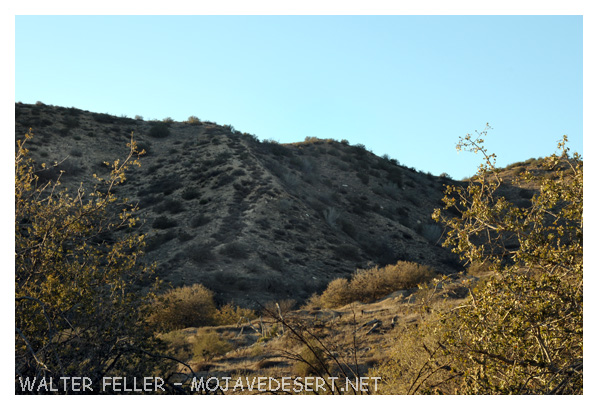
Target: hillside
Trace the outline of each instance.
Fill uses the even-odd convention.
[[[15,107],[15,135],[18,140],[32,127],[35,136],[29,147],[37,162],[60,163],[59,167],[41,178],[55,178],[60,170],[66,171],[60,181],[73,188],[81,181],[92,185],[92,174],[108,173],[105,163],[125,156],[131,133],[146,153],[141,159],[142,167],[131,171],[125,184],[118,188],[117,194],[139,203],[142,224],[138,229],[149,234],[146,259],[158,262],[157,274],[174,286],[202,283],[217,293],[217,302],[232,301],[244,305],[286,298],[302,301],[315,292],[321,292],[332,279],[350,276],[356,269],[388,264],[402,259],[429,265],[441,273],[455,272],[461,268],[455,256],[440,246],[441,229],[429,219],[433,209],[440,206],[444,184],[455,182],[408,168],[395,160],[376,156],[360,145],[352,146],[342,142],[309,138],[304,142],[292,144],[261,142],[255,136],[209,122],[143,121],[69,108],[18,103]]]
[[[181,387],[203,377],[220,379],[322,377],[353,379],[368,376],[381,379],[378,393],[409,394],[559,394],[582,393],[582,179],[583,161],[577,153],[569,157],[563,136],[561,154],[480,171],[472,180],[459,182],[417,171],[385,156],[379,158],[363,146],[309,137],[300,143],[280,144],[193,117],[187,122],[145,121],[67,108],[17,103],[15,107],[17,141],[31,128],[35,137],[26,142],[31,158],[19,143],[15,162],[16,350],[15,393],[32,391],[21,383],[21,376],[58,375],[66,362],[99,383],[105,375],[164,375],[169,393],[197,393]],[[142,167],[134,167],[112,192],[138,205],[139,225],[111,225],[109,220],[130,221],[126,209],[100,186],[93,201],[65,193],[93,192],[96,175],[108,177],[111,162],[126,159],[132,137],[140,144]],[[147,234],[143,262],[153,264],[166,289],[157,296],[136,251],[143,245],[137,233]],[[458,206],[444,211],[439,220],[448,230],[430,220],[433,210],[443,206],[444,186],[451,184]],[[445,238],[471,262],[466,268],[441,244]],[[35,173],[42,183],[60,178],[59,194],[52,183],[38,193]],[[129,360],[110,370],[124,354]],[[346,387],[338,393],[359,393]],[[56,360],[50,369],[44,363]]]

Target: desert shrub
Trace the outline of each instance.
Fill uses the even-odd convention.
[[[193,115],[188,117],[187,122],[189,124],[200,124],[200,120],[197,116],[193,116]]]
[[[224,245],[224,247],[220,249],[220,254],[224,255],[231,258],[240,259],[248,258],[247,257],[249,253],[248,247],[242,243],[235,242]]]
[[[264,261],[267,265],[275,270],[280,271],[283,269],[284,265],[284,260],[278,255],[272,254],[268,254],[264,259]]]
[[[80,123],[79,119],[76,117],[69,116],[64,118],[63,118],[62,122],[65,127],[65,128],[70,129],[74,128],[79,127]]]
[[[68,128],[65,127],[58,130],[58,134],[63,137],[69,135],[71,130]]]
[[[360,259],[360,250],[353,245],[349,244],[343,244],[333,247],[333,252],[335,256],[339,259],[357,261]]]
[[[182,198],[185,200],[191,200],[196,198],[199,196],[199,192],[195,188],[191,187],[187,187],[182,193]]]
[[[148,155],[152,153],[152,146],[150,142],[148,141],[143,141],[138,144],[138,148],[140,152],[144,151],[144,154]]]
[[[351,285],[362,302],[370,302],[383,297],[397,290],[413,288],[420,284],[428,282],[434,277],[435,273],[430,267],[413,262],[399,261],[396,264],[383,267],[365,270],[359,270],[352,276]]]
[[[178,179],[170,178],[166,176],[162,176],[151,182],[147,189],[143,190],[140,190],[139,194],[142,195],[147,194],[151,194],[162,193],[166,196],[172,194],[176,190],[182,187],[182,183]]]
[[[377,170],[374,168],[370,168],[368,172],[372,177],[379,178],[381,177],[381,173]]]
[[[69,155],[73,156],[74,157],[82,157],[83,153],[79,148],[74,148],[70,150]]]
[[[159,205],[155,207],[155,211],[160,213],[164,212],[168,212],[172,214],[177,214],[186,211],[181,201],[172,199],[167,199]]]
[[[150,206],[153,206],[163,201],[163,197],[159,195],[148,195],[141,197],[138,204],[141,209],[146,208]]]
[[[382,184],[381,188],[381,192],[392,199],[398,199],[400,195],[400,189],[396,183],[392,182],[386,182]]]
[[[194,339],[192,346],[192,350],[194,355],[194,359],[201,360],[208,360],[214,358],[212,357],[223,355],[233,349],[233,345],[221,337],[213,330],[199,329]]]
[[[157,297],[154,302],[152,308],[152,312],[149,318],[149,321],[157,330],[168,331],[190,327],[200,327],[214,324],[214,318],[217,312],[213,297],[214,293],[199,283],[191,286],[185,286],[173,289]]]
[[[402,170],[398,167],[393,167],[389,169],[388,168],[387,174],[388,172],[388,177],[387,177],[389,181],[396,184],[399,188],[403,187],[403,174]]]
[[[108,114],[102,113],[94,113],[93,112],[92,117],[96,122],[105,124],[109,124],[114,122],[115,119],[116,118]]]
[[[345,233],[350,237],[355,239],[357,235],[357,230],[354,224],[350,221],[346,219],[341,219],[339,223],[340,223],[341,230]]]
[[[218,188],[229,184],[235,181],[236,179],[235,177],[230,174],[221,174],[216,180],[213,185],[212,188]]]
[[[320,376],[325,377],[328,373],[328,362],[327,356],[322,349],[311,344],[310,347],[304,346],[298,355],[293,367],[294,375],[302,377],[313,376]]]
[[[359,178],[362,183],[366,185],[369,183],[370,179],[370,177],[368,173],[362,170],[356,172],[356,176]]]
[[[189,241],[195,237],[195,236],[184,231],[180,231],[178,235],[178,238],[181,243]]]
[[[360,143],[358,143],[353,146],[354,147],[354,151],[357,153],[365,152],[367,150],[365,145]]]
[[[199,214],[192,218],[190,225],[192,228],[196,228],[204,225],[210,222],[210,219],[204,215],[203,214]]]
[[[159,122],[157,122],[153,124],[148,132],[149,136],[156,138],[164,138],[169,136],[170,134],[170,130],[168,126],[168,124]]]
[[[236,306],[231,303],[228,303],[217,310],[214,317],[214,323],[217,325],[232,325],[237,324],[240,320],[244,321],[251,320],[256,318],[256,314],[253,310]]]
[[[276,140],[264,140],[261,145],[261,147],[275,156],[285,156],[289,157],[293,154],[290,149],[282,145]]]
[[[145,250],[148,252],[156,250],[164,244],[172,240],[177,237],[176,233],[172,230],[152,236],[147,238]]]
[[[192,354],[190,345],[187,341],[187,338],[185,332],[181,330],[175,330],[170,332],[160,334],[159,337],[167,346],[166,353],[167,354],[176,358],[182,361],[187,360]]]
[[[212,252],[212,248],[207,244],[197,244],[188,248],[186,251],[192,261],[200,265],[213,260],[215,257]]]
[[[169,219],[169,218],[165,216],[161,216],[156,218],[152,224],[152,227],[158,229],[166,229],[176,227],[179,223],[175,220]]]
[[[312,304],[316,305],[320,305],[331,308],[335,307],[339,307],[355,301],[355,297],[347,279],[343,278],[339,278],[330,282],[326,290],[318,298],[314,297],[312,300]]]
[[[326,307],[333,308],[348,304],[354,301],[368,303],[381,298],[397,290],[412,288],[432,280],[435,274],[430,267],[411,262],[399,261],[395,264],[386,266],[382,268],[377,267],[370,269],[356,271],[350,280],[340,278],[332,281],[320,297],[320,304]]]
[[[295,188],[299,184],[300,180],[298,176],[292,172],[286,172],[286,171],[280,174],[280,176],[281,180],[290,188]]]
[[[166,124],[172,124],[174,123],[174,119],[171,118],[171,117],[167,117],[163,119],[162,122]]]

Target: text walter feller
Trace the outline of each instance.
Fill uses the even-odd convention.
[[[193,378],[190,383],[172,383],[182,387],[187,386],[191,392],[214,392],[219,390],[223,392],[247,392],[289,392],[293,393],[308,392],[337,392],[341,393],[376,392],[381,377],[357,377],[353,379],[334,377],[318,377],[240,377],[236,378],[226,377]],[[63,377],[23,378],[19,377],[19,383],[22,392],[27,393],[55,392],[108,393],[142,393],[165,392],[165,381],[159,377],[105,377],[94,385],[90,377]]]

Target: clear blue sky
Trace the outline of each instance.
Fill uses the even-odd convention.
[[[460,136],[482,129],[488,121],[493,128],[488,137],[488,147],[499,155],[499,166],[552,153],[563,133],[569,136],[572,149],[582,153],[583,107],[583,40],[581,16],[231,16],[140,16],[136,17],[72,16],[17,16],[15,20],[15,101],[45,103],[119,115],[141,115],[146,119],[171,117],[181,122],[191,115],[221,124],[231,124],[238,130],[283,143],[303,140],[307,136],[348,140],[353,144],[361,143],[378,155],[387,154],[406,165],[435,174],[446,172],[456,179],[473,174],[480,159],[473,154],[457,154],[454,146]]]

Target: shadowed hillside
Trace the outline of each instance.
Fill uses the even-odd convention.
[[[44,179],[57,178],[60,169],[66,171],[60,180],[68,186],[84,181],[91,184],[93,174],[108,174],[105,162],[124,157],[131,134],[146,153],[141,159],[142,167],[131,172],[126,183],[118,187],[117,194],[139,203],[142,226],[138,229],[148,234],[146,259],[158,262],[157,274],[175,286],[202,283],[217,293],[217,301],[233,301],[249,306],[254,301],[291,298],[301,301],[325,288],[332,279],[350,276],[356,269],[389,264],[401,260],[427,264],[443,274],[460,270],[456,257],[440,246],[442,230],[429,219],[433,209],[440,206],[444,184],[451,180],[422,173],[399,164],[395,159],[377,157],[360,145],[351,146],[344,142],[308,138],[302,143],[280,144],[272,141],[260,142],[255,136],[209,122],[144,121],[55,106],[16,104],[16,138],[21,138],[31,126],[35,136],[29,147],[37,162],[60,163],[58,167],[40,176]]]

